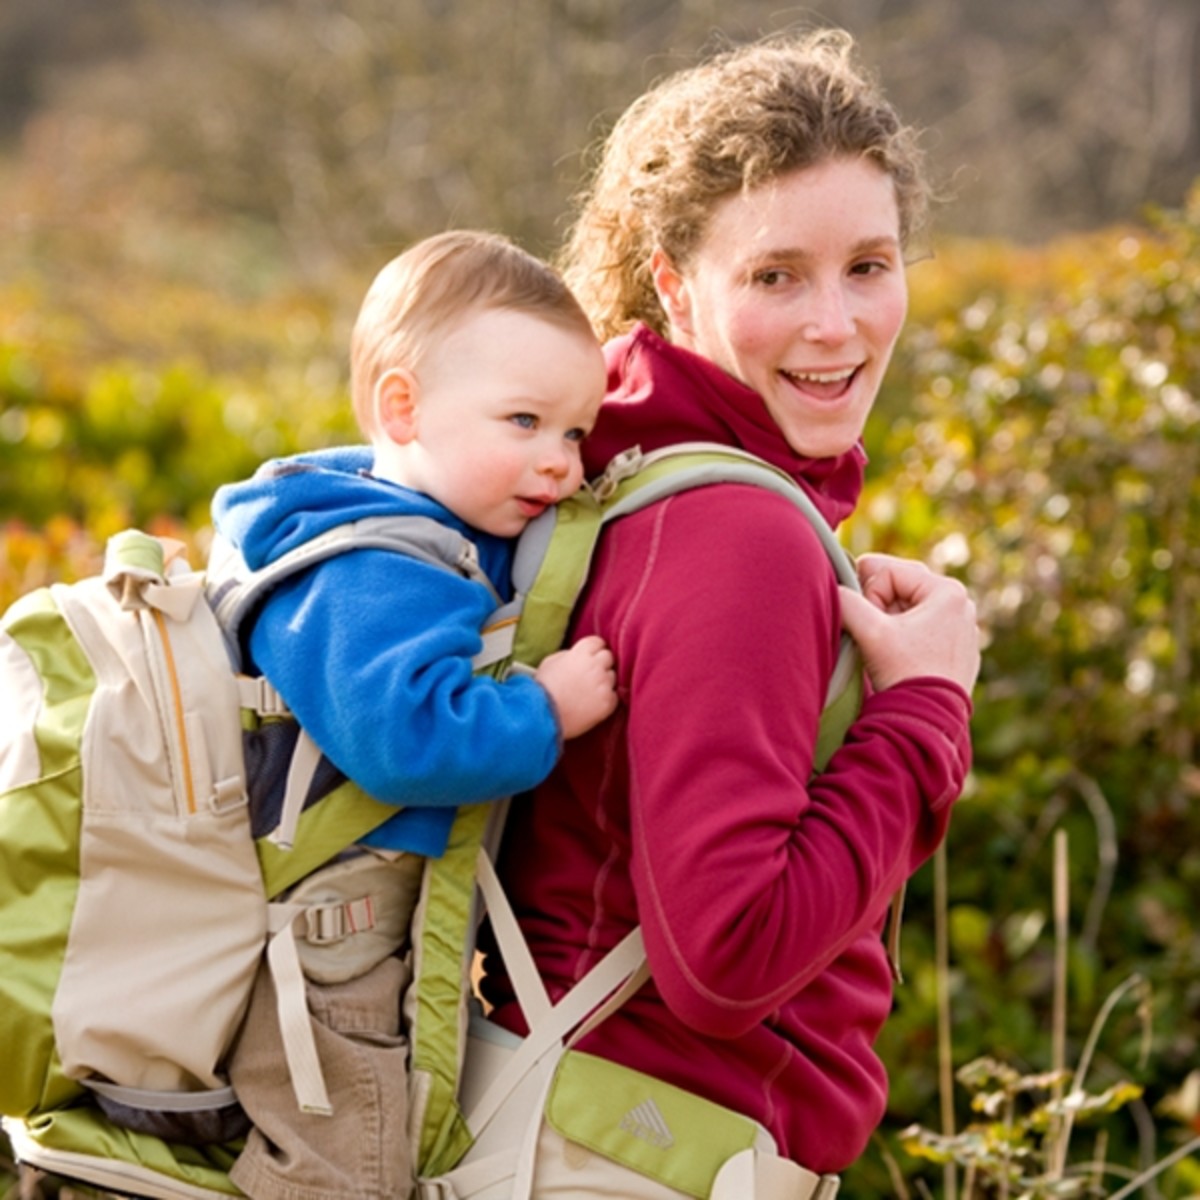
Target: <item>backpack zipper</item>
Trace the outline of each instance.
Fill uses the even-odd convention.
[[[180,752],[186,805],[188,814],[193,816],[197,811],[197,806],[193,779],[190,746],[186,728],[182,695],[176,664],[165,619],[161,612],[151,608],[150,613],[158,630],[164,653],[164,663],[169,684],[177,736]]]

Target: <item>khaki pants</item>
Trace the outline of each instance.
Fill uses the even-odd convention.
[[[411,1194],[413,1167],[407,1129],[408,1043],[402,1029],[402,1001],[412,976],[407,960],[399,956],[407,943],[424,864],[419,856],[367,854],[323,868],[292,890],[289,900],[318,905],[370,895],[374,922],[351,938],[301,943],[298,950],[306,978],[305,993],[318,1056],[333,1113],[327,1116],[300,1111],[294,1093],[279,1025],[274,984],[265,963],[259,970],[245,1022],[229,1063],[230,1081],[253,1127],[229,1177],[252,1200],[405,1200]]]
[[[398,957],[389,957],[358,979],[338,984],[306,985],[318,1053],[334,1115],[307,1114],[298,1110],[286,1063],[276,1014],[274,986],[266,969],[260,970],[243,1030],[230,1064],[230,1080],[254,1127],[229,1176],[253,1200],[403,1200],[411,1193],[412,1165],[407,1136],[407,1043],[401,1032],[400,1001],[409,980],[409,968]]]

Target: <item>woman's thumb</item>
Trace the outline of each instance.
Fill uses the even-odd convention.
[[[859,592],[845,586],[839,586],[843,628],[857,641],[868,641],[870,635],[877,627],[882,615],[876,607]]]

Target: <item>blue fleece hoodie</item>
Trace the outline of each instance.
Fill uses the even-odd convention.
[[[482,646],[480,632],[496,603],[484,585],[393,551],[365,549],[346,552],[286,580],[265,599],[244,642],[254,667],[274,685],[309,735],[336,767],[375,798],[404,807],[364,840],[372,845],[436,856],[444,852],[456,805],[495,799],[532,788],[550,772],[560,749],[559,726],[546,691],[530,678],[515,676],[501,683],[472,673],[472,659]],[[220,488],[212,504],[215,526],[256,570],[333,526],[367,517],[407,513],[431,517],[466,534],[477,546],[482,567],[503,599],[509,599],[512,543],[467,526],[426,495],[370,476],[373,455],[368,447],[345,447],[266,463],[250,480]]]

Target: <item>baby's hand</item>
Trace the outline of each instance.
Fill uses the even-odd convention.
[[[980,638],[975,607],[966,589],[958,581],[941,576],[919,562],[874,554],[861,557],[857,564],[863,595],[842,587],[842,622],[860,648],[867,671],[878,691],[910,678],[921,676],[937,676],[949,679],[971,692],[980,668]]]
[[[616,682],[613,655],[602,638],[588,635],[567,649],[547,656],[535,671],[535,678],[548,692],[558,715],[564,739],[574,738],[594,727],[613,713],[617,706]]]

